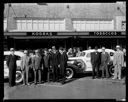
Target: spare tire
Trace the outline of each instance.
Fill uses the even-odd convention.
[[[19,70],[20,71],[16,71],[16,78],[15,82],[18,83],[22,82],[23,78],[22,72]]]

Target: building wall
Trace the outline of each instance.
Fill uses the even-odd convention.
[[[78,20],[80,21],[73,21],[73,26],[75,30],[76,28],[76,31],[99,31],[108,30],[106,31],[110,30],[114,30],[114,21],[113,20],[109,21],[82,21]]]
[[[20,30],[25,31],[31,31],[29,30],[34,31],[61,31],[65,30],[65,24],[64,20],[16,20],[17,24],[16,22],[17,26],[17,29],[15,30],[22,31]]]
[[[7,28],[7,19],[4,19],[4,23],[3,21],[4,25],[4,28],[3,26],[4,30],[4,32]]]
[[[24,31],[73,31],[71,30],[80,31],[105,31],[120,30],[124,30],[125,32],[126,28],[126,18],[123,16],[117,16],[115,19],[111,20],[85,20],[87,19],[83,20],[70,20],[70,23],[69,20],[63,19],[24,19],[26,18],[22,19],[18,19],[14,21],[16,22],[14,23],[16,27],[15,27],[9,31],[21,31],[19,32]],[[4,19],[4,32],[7,28],[7,19]],[[124,25],[123,26],[122,28],[122,21]]]
[[[119,30],[126,30],[126,20],[125,16],[116,16],[116,29]],[[123,27],[122,23],[123,25],[123,21],[124,22],[125,22]]]

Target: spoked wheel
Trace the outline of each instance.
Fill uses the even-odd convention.
[[[71,68],[66,68],[66,78],[69,79],[73,78],[74,74],[74,70]]]
[[[113,65],[109,67],[109,72],[111,76],[114,76],[114,66]]]
[[[16,71],[16,81],[14,82],[18,83],[22,82],[23,78],[22,72],[20,71]]]

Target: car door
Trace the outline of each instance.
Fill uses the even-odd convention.
[[[86,54],[84,58],[86,65],[86,71],[92,71],[91,56],[91,53],[90,52],[86,52]]]

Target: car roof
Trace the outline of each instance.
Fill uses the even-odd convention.
[[[24,56],[24,53],[20,51],[15,51],[14,54],[21,57]],[[4,55],[10,55],[10,51],[4,51]]]
[[[90,52],[90,53],[95,51],[95,49],[90,49],[92,50],[85,50],[81,52],[86,52],[84,53],[89,52]],[[111,52],[115,53],[115,51],[111,49],[105,49],[106,52]],[[98,49],[98,52],[101,52],[102,50],[103,49]]]

